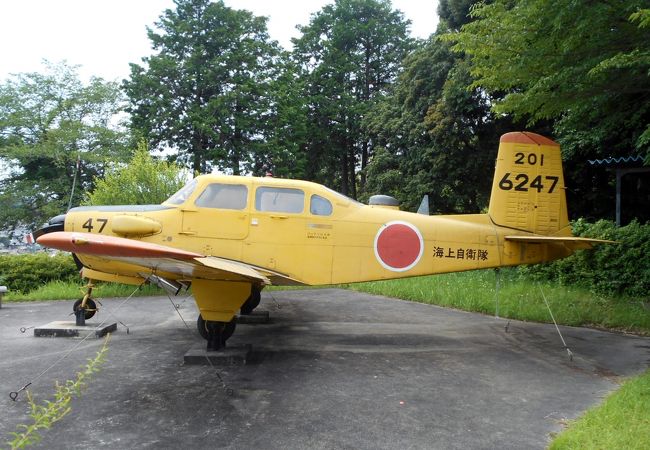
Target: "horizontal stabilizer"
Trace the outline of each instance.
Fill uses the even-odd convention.
[[[534,243],[561,243],[575,249],[587,249],[592,247],[597,244],[613,244],[617,243],[616,241],[597,239],[568,236],[551,236],[529,235],[513,235],[511,236],[505,236],[505,240],[517,242]]]

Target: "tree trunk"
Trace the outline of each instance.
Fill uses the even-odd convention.
[[[348,159],[347,148],[342,152],[341,167],[341,193],[348,196],[349,188],[348,183],[349,179],[348,174]]]
[[[350,190],[349,196],[355,199],[357,198],[356,179],[356,172],[355,163],[356,159],[355,157],[354,146],[350,145],[349,150],[350,154],[348,160],[349,166],[348,175],[350,180],[349,183],[350,187],[349,192]]]

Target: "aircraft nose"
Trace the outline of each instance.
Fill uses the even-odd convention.
[[[62,214],[56,216],[52,218],[41,228],[37,230],[32,233],[34,240],[43,235],[48,233],[60,231],[64,231],[65,220],[66,214]]]

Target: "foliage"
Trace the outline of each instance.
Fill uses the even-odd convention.
[[[77,374],[75,380],[68,380],[62,385],[56,382],[55,388],[54,401],[46,401],[42,404],[37,404],[28,391],[28,400],[30,407],[30,416],[33,422],[28,425],[22,424],[17,427],[19,431],[11,433],[14,439],[8,443],[11,449],[22,449],[41,441],[39,430],[46,430],[51,428],[53,424],[64,418],[72,409],[70,405],[73,397],[79,397],[88,384],[92,376],[100,371],[101,365],[105,362],[110,334],[108,334],[102,347],[93,359],[89,359],[87,364]]]
[[[86,86],[78,78],[76,67],[61,63],[57,65],[46,63],[45,73],[28,73],[15,75],[0,86],[0,161],[9,175],[0,180],[0,228],[13,231],[22,226],[34,227],[41,224],[51,217],[66,212],[76,174],[79,182],[71,203],[77,205],[84,191],[92,186],[93,177],[102,173],[106,159],[119,159],[125,156],[127,136],[120,126],[113,123],[115,115],[122,109],[122,94],[117,84],[93,77]]]
[[[521,273],[533,276],[538,279],[545,279],[555,281],[565,285],[579,285],[584,286],[598,293],[609,294],[623,294],[634,297],[645,298],[647,302],[650,289],[650,262],[647,257],[650,252],[650,224],[642,225],[635,221],[624,227],[616,227],[613,222],[604,220],[594,223],[579,220],[573,223],[574,235],[617,241],[618,244],[596,246],[594,250],[582,250],[567,258],[549,263],[521,268]]]
[[[640,450],[650,448],[650,402],[647,398],[650,394],[650,371],[646,371],[644,374],[626,381],[619,390],[608,396],[600,406],[586,412],[583,416],[569,424],[568,428],[558,435],[549,446],[549,450],[572,449],[617,449]]]
[[[400,69],[400,63],[413,47],[413,42],[408,36],[408,24],[400,11],[392,10],[389,0],[337,0],[312,15],[309,25],[300,27],[301,36],[294,40],[294,50],[292,56],[302,69],[303,95],[308,100],[307,178],[327,184],[352,197],[357,197],[357,182],[362,189],[366,178],[364,170],[373,154],[373,141],[362,132],[360,125],[362,119],[379,99],[384,96]],[[357,167],[362,170],[357,181]]]
[[[94,180],[95,189],[87,195],[85,203],[91,205],[130,205],[157,204],[161,203],[182,187],[185,181],[186,175],[176,164],[154,159],[150,154],[145,143],[141,141],[132,158],[127,164],[115,163],[107,169],[104,176]]]
[[[7,286],[11,293],[19,292],[24,293],[34,290],[51,281],[60,280],[72,281],[79,279],[78,270],[73,260],[69,254],[58,253],[53,255],[44,252],[40,253],[17,255],[0,255],[0,283]]]
[[[602,197],[608,178],[585,170],[587,159],[643,153],[650,156],[650,42],[647,26],[647,10],[639,9],[647,4],[647,0],[621,0],[609,1],[565,0],[550,2],[543,0],[497,1],[479,3],[472,11],[473,21],[464,25],[459,33],[449,33],[444,38],[455,43],[455,49],[471,56],[471,72],[475,79],[471,86],[485,89],[492,98],[493,109],[496,113],[513,115],[515,119],[527,120],[529,126],[552,122],[555,136],[562,145],[564,155],[568,162],[567,178],[574,194],[571,199],[574,211],[583,216],[596,206],[608,203]],[[594,190],[594,176],[598,176]]]
[[[276,41],[269,41],[266,25],[266,18],[253,16],[249,11],[232,9],[224,5],[223,1],[197,0],[177,0],[175,10],[167,9],[160,17],[155,29],[148,29],[148,35],[155,53],[142,59],[143,65],[131,64],[131,77],[123,83],[130,102],[129,111],[132,116],[132,126],[155,148],[171,147],[179,152],[179,160],[190,165],[194,172],[209,172],[213,165],[237,175],[242,171],[250,170],[256,154],[263,146],[262,138],[267,130],[272,101],[270,82],[274,77],[274,68],[279,51]]]

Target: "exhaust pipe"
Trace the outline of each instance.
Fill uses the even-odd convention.
[[[168,280],[153,274],[152,274],[147,277],[146,278],[148,282],[152,283],[170,294],[177,295],[184,286],[184,285],[178,282],[172,280]]]

